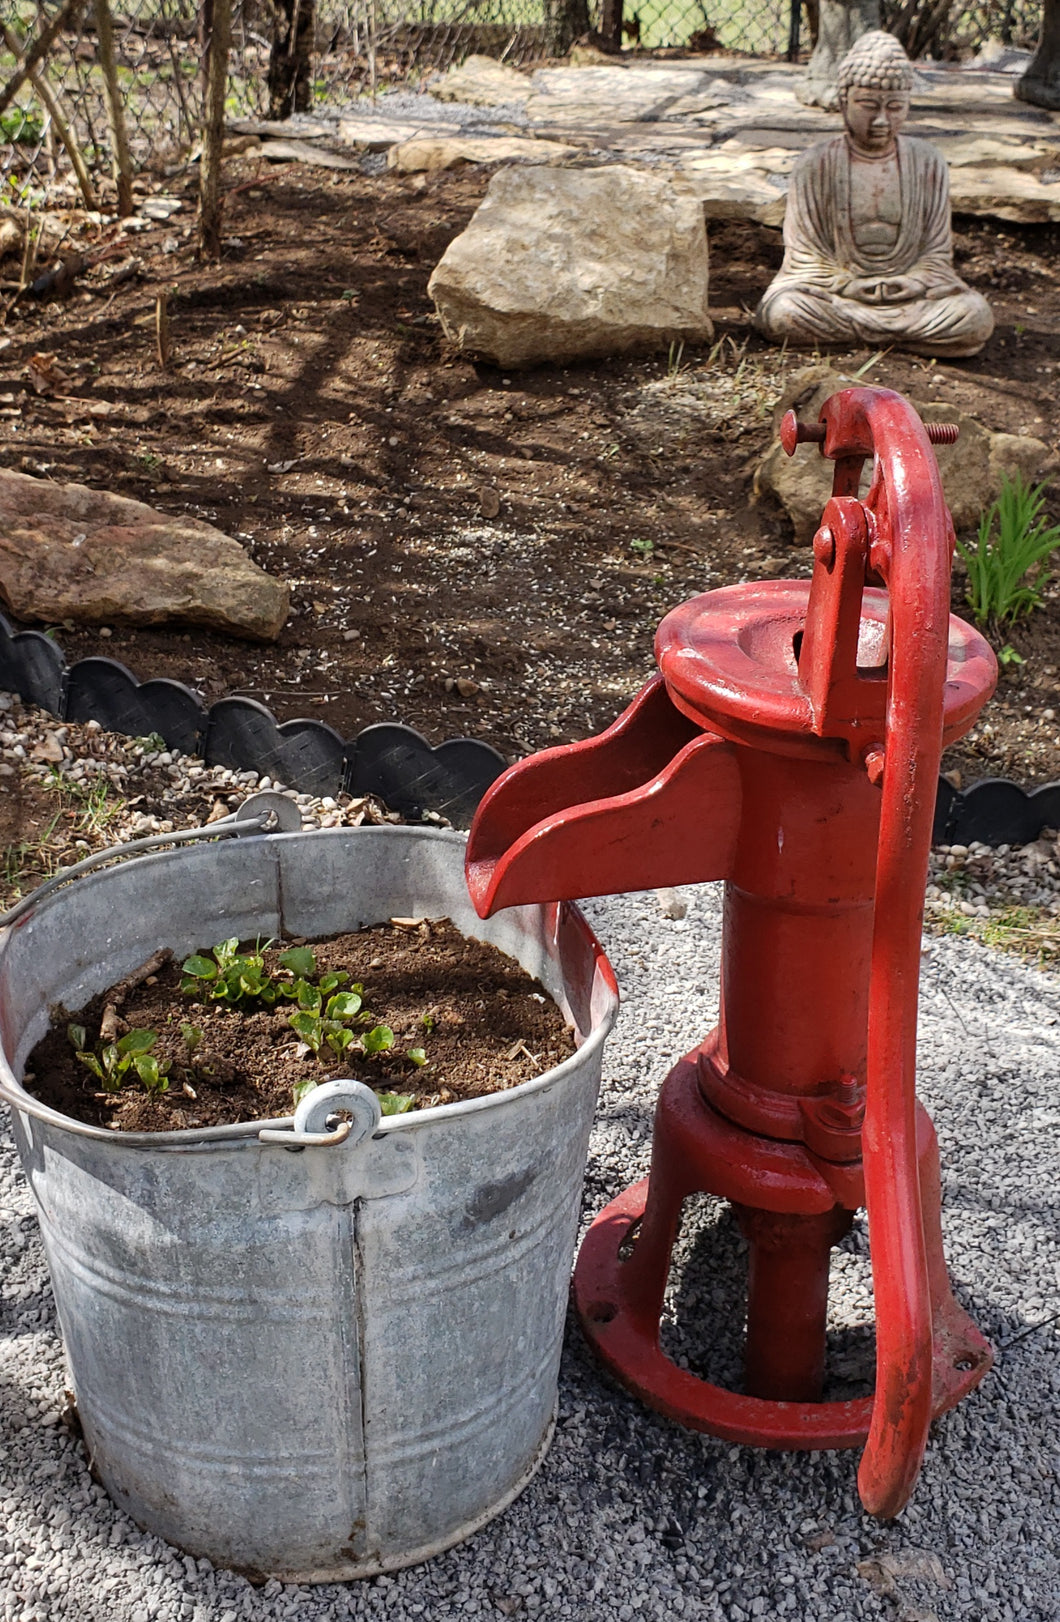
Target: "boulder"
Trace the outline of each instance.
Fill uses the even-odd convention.
[[[945,495],[958,533],[976,530],[982,512],[997,498],[1004,474],[1033,479],[1042,472],[1051,452],[1045,443],[1032,437],[990,431],[974,418],[945,403],[911,400],[925,422],[957,422],[961,431],[956,445],[935,447]],[[805,545],[811,542],[831,490],[833,464],[821,456],[815,445],[800,445],[789,459],[776,437],[755,471],[754,494],[773,496],[783,505],[794,526],[796,544]],[[821,364],[794,372],[775,412],[775,430],[785,410],[795,408],[803,420],[815,421],[824,402],[839,389],[855,386],[855,381]],[[866,466],[862,494],[866,491],[869,470]]]
[[[465,352],[511,367],[665,348],[674,340],[706,341],[713,333],[707,313],[708,251],[702,204],[658,175],[617,165],[593,169],[509,168],[495,175],[467,230],[450,244],[428,284],[447,337]]]
[[[462,64],[451,67],[428,87],[431,95],[441,101],[453,101],[482,106],[495,106],[526,100],[531,92],[530,79],[515,69],[487,56],[471,55]]]
[[[505,162],[540,164],[562,160],[574,154],[578,148],[555,141],[515,136],[488,137],[455,135],[451,136],[421,136],[392,147],[387,155],[387,167],[403,174],[450,169],[462,163],[491,164]]]
[[[69,620],[85,624],[157,625],[171,623],[201,626],[257,641],[277,638],[289,611],[289,588],[252,563],[241,546],[204,521],[162,514],[146,504],[74,483],[62,484],[0,469],[0,598],[20,620],[51,622]]]

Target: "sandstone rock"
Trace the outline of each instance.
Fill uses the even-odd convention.
[[[609,62],[603,65],[538,70],[534,75],[526,112],[533,121],[561,122],[573,126],[621,124],[661,118],[676,99],[704,90],[709,78],[697,64]]]
[[[447,336],[463,350],[507,367],[663,348],[677,337],[701,342],[713,334],[707,313],[708,257],[703,210],[695,198],[658,176],[617,165],[598,169],[510,168],[497,173],[467,230],[450,245],[428,283]]]
[[[956,168],[977,167],[993,168],[1000,166],[1017,170],[1026,170],[1039,175],[1045,170],[1056,169],[1060,163],[1060,146],[1011,135],[1000,137],[966,133],[933,137],[933,143],[946,159],[951,171]]]
[[[935,447],[946,498],[958,533],[975,530],[982,512],[996,499],[1004,473],[1035,479],[1049,457],[1049,449],[1040,439],[990,431],[972,417],[944,403],[912,400],[925,422],[958,422],[961,431],[956,445]],[[816,446],[802,444],[789,459],[776,438],[754,473],[755,496],[771,495],[781,502],[793,522],[796,545],[810,544],[831,489],[833,463],[822,458]],[[854,386],[854,381],[820,364],[794,372],[776,410],[775,429],[784,411],[794,407],[806,421],[815,421],[825,400],[841,388]],[[867,466],[862,493],[867,489]]]
[[[172,623],[197,625],[256,640],[272,640],[279,634],[288,613],[289,589],[252,563],[240,545],[203,521],[166,516],[146,504],[74,483],[64,485],[0,469],[0,597],[18,618],[31,621],[154,625]]]
[[[449,169],[463,163],[488,164],[506,162],[519,162],[537,164],[553,162],[571,156],[577,149],[563,143],[529,137],[472,137],[458,136],[420,136],[391,148],[387,155],[387,166],[402,174]]]
[[[729,174],[710,168],[699,168],[693,164],[680,169],[676,183],[683,189],[687,189],[702,204],[705,219],[746,219],[758,224],[776,227],[782,227],[786,208],[786,192],[783,181],[774,182],[763,174],[747,169]]]
[[[346,157],[306,141],[296,140],[267,140],[260,147],[261,155],[267,160],[273,162],[296,162],[318,167],[349,171],[360,169],[359,160]]]
[[[456,101],[473,105],[492,106],[526,100],[531,92],[530,78],[491,57],[471,54],[462,64],[452,67],[428,87],[431,95],[441,101]]]
[[[615,48],[606,50],[588,41],[583,43],[576,42],[572,45],[568,54],[568,62],[571,67],[609,66],[623,66],[621,62],[616,60],[618,53]]]
[[[1060,221],[1060,180],[1046,181],[1029,172],[1002,167],[969,167],[957,167],[950,173],[951,204],[954,211],[983,215],[1023,224],[1033,224]]]
[[[419,123],[379,115],[375,116],[352,114],[340,118],[338,128],[338,138],[345,145],[367,152],[385,151],[395,144],[423,135],[429,136],[437,133],[437,121]]]

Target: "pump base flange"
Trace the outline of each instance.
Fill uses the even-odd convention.
[[[610,1373],[651,1408],[688,1427],[732,1442],[774,1449],[826,1449],[858,1446],[866,1440],[874,1404],[872,1395],[844,1401],[781,1401],[727,1390],[678,1367],[660,1348],[660,1313],[669,1270],[672,1245],[684,1196],[695,1191],[746,1199],[739,1144],[745,1138],[748,1159],[778,1154],[797,1168],[801,1151],[744,1132],[716,1113],[699,1090],[697,1075],[702,1048],[677,1063],[664,1086],[657,1111],[652,1175],[624,1191],[594,1221],[582,1245],[574,1274],[574,1302],[586,1337]],[[942,1253],[937,1144],[929,1115],[918,1106],[918,1152],[933,1323],[932,1416],[952,1408],[980,1382],[994,1360],[991,1347],[952,1295]],[[774,1175],[775,1208],[820,1209],[824,1187]],[[643,1224],[653,1178],[658,1178],[650,1223]],[[711,1175],[691,1176],[692,1163]]]

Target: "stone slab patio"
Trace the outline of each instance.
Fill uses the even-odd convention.
[[[803,68],[762,59],[704,55],[679,61],[631,58],[606,65],[544,67],[529,75],[477,57],[430,82],[427,94],[387,93],[349,108],[280,126],[243,120],[235,127],[269,140],[275,135],[296,136],[302,148],[380,154],[402,172],[462,162],[542,161],[579,164],[612,162],[667,168],[694,187],[710,217],[745,217],[773,226],[782,223],[787,179],[796,158],[808,145],[841,129],[840,117],[798,103],[793,88]],[[920,64],[907,133],[933,140],[948,158],[955,211],[1027,224],[1060,221],[1060,116],[1016,100],[1012,84],[1029,57],[1009,50],[982,65]],[[421,143],[422,161],[407,151],[398,158],[395,150],[411,142]]]

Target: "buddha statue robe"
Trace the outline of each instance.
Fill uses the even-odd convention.
[[[878,158],[855,154],[845,134],[814,145],[799,161],[793,173],[784,228],[785,256],[780,270],[763,297],[755,314],[755,325],[771,340],[806,348],[818,344],[900,346],[925,354],[958,357],[977,353],[993,331],[993,317],[986,300],[958,277],[953,269],[948,172],[944,157],[927,142],[899,135],[890,151]]]

